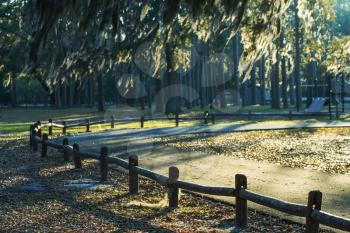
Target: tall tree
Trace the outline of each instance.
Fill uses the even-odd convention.
[[[271,79],[270,78],[271,86],[271,107],[277,109],[281,108],[280,107],[280,96],[279,77],[279,71],[280,63],[279,58],[278,58],[276,63],[272,65],[271,74],[270,73]]]
[[[287,74],[287,70],[286,57],[283,51],[284,47],[285,49],[284,38],[285,40],[283,29],[282,32],[280,36],[279,47],[282,51],[281,60],[281,68],[282,86],[282,94],[283,108],[288,108],[288,91],[287,89],[288,85]]]
[[[25,55],[26,44],[28,41],[29,34],[24,25],[24,21],[23,17],[25,8],[27,1],[12,0],[14,1],[4,1],[0,2],[0,75],[0,83],[4,84],[4,87],[9,90],[11,102],[12,107],[17,105],[17,84],[18,76],[20,76],[21,71],[24,67],[23,62],[23,58]]]
[[[302,106],[302,102],[301,81],[300,77],[301,57],[301,44],[300,46],[301,41],[300,22],[298,6],[299,0],[294,0],[294,30],[295,52],[295,56],[294,61],[295,59],[294,68],[294,78],[296,89],[295,88],[296,94],[296,105],[297,111],[300,111]]]
[[[43,44],[44,39],[56,27],[58,22],[71,22],[71,25],[77,25],[77,31],[84,31],[91,35],[102,35],[106,32],[111,32],[114,46],[117,50],[126,49],[139,46],[145,37],[149,39],[157,39],[164,45],[170,37],[190,36],[194,32],[199,39],[205,42],[212,38],[226,38],[228,42],[235,34],[247,12],[248,0],[242,0],[217,2],[211,1],[177,1],[170,0],[162,1],[152,0],[140,2],[120,2],[116,0],[90,1],[52,1],[38,0],[30,2],[34,12],[36,28],[31,46],[30,57],[34,67],[39,55],[38,53]],[[265,43],[271,41],[271,35],[277,36],[279,21],[290,1],[277,0],[274,4],[258,3],[252,2],[253,8],[260,9],[260,14],[265,20],[258,20],[249,24],[254,31],[250,39],[254,40],[264,38]],[[261,48],[249,48],[245,52],[244,61],[250,63],[249,67],[259,55]],[[228,43],[223,41],[216,46],[223,47]],[[92,27],[91,21],[97,22],[96,26]],[[272,32],[267,36],[266,31]],[[96,30],[88,30],[89,27]],[[76,46],[77,50],[82,46]]]
[[[233,105],[238,105],[239,103],[239,98],[238,94],[240,93],[240,78],[239,67],[240,53],[240,49],[241,45],[240,44],[240,40],[239,33],[237,33],[233,39],[233,44],[232,48],[233,54],[233,89],[235,93],[234,94],[233,98],[234,102]]]
[[[265,90],[266,92],[265,85],[265,56],[261,56],[263,57],[259,60],[259,75],[260,93],[260,104],[263,105],[264,105],[266,100],[265,99]]]
[[[100,112],[104,112],[105,110],[105,106],[104,89],[103,75],[102,73],[97,77],[98,83],[98,111]]]

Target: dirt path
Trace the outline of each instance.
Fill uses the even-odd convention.
[[[168,167],[173,166],[177,166],[180,170],[180,179],[206,185],[219,186],[234,186],[234,174],[245,174],[248,178],[248,188],[253,191],[262,194],[267,195],[291,202],[302,204],[307,204],[308,191],[319,190],[323,192],[323,210],[343,217],[350,218],[350,175],[333,175],[313,170],[294,168],[289,168],[274,164],[211,154],[207,154],[200,152],[184,152],[171,147],[165,147],[151,143],[149,139],[131,138],[121,138],[105,140],[101,139],[92,144],[87,141],[80,141],[81,148],[85,148],[90,151],[97,151],[101,144],[108,145],[113,156],[126,156],[126,152],[139,155],[140,161],[140,165],[163,174],[167,175]],[[250,207],[303,223],[304,219],[289,216],[273,210],[249,203]],[[234,203],[234,198],[222,198],[226,200]]]
[[[51,149],[47,159],[41,158],[39,154],[28,149],[27,140],[12,141],[15,145],[10,147],[6,144],[0,156],[0,232],[139,232],[162,232],[166,233],[185,232],[220,232],[224,233],[233,232],[304,232],[304,226],[252,210],[248,212],[248,227],[241,231],[234,226],[234,207],[189,194],[181,195],[181,207],[173,210],[165,208],[166,204],[164,197],[166,189],[155,182],[140,178],[140,195],[128,195],[128,176],[118,171],[116,166],[111,166],[108,181],[101,184],[99,164],[95,161],[89,160],[83,160],[83,170],[73,169],[73,164],[63,162],[61,153]]]
[[[172,148],[155,147],[152,154],[141,157],[141,165],[167,175],[167,170],[169,166],[177,166],[180,170],[180,179],[190,181],[202,184],[217,186],[234,186],[234,174],[245,174],[248,178],[248,188],[253,191],[262,194],[271,196],[295,203],[306,204],[308,192],[312,190],[319,190],[323,192],[323,210],[343,217],[350,218],[350,175],[332,175],[312,170],[281,167],[281,166],[263,162],[259,162],[242,159],[237,159],[223,156],[211,155],[195,152],[182,152],[176,151]],[[225,200],[233,201],[231,198]],[[272,212],[268,208],[267,212]]]
[[[169,166],[177,166],[180,170],[180,179],[193,182],[207,185],[224,186],[234,186],[234,175],[239,173],[244,174],[248,177],[248,188],[253,191],[262,194],[282,199],[286,201],[303,204],[307,203],[308,192],[314,190],[319,190],[323,192],[323,210],[343,217],[350,218],[350,175],[333,175],[313,170],[283,167],[272,163],[254,161],[198,152],[186,152],[177,150],[177,149],[153,144],[149,138],[156,136],[165,136],[177,134],[188,133],[190,128],[202,131],[211,127],[205,127],[202,129],[191,127],[181,127],[177,128],[144,130],[112,131],[98,133],[93,135],[89,134],[75,136],[70,138],[70,143],[78,142],[83,150],[93,151],[98,152],[100,147],[103,145],[109,146],[112,156],[123,156],[126,152],[130,153],[138,154],[140,158],[140,165],[166,175]],[[210,131],[221,132],[243,130],[265,129],[311,127],[334,127],[345,126],[350,123],[305,123],[300,122],[297,124],[290,123],[282,124],[277,124],[273,126],[265,124],[256,124],[237,126],[213,126]],[[273,210],[249,203],[249,206],[270,213],[290,219],[304,222],[304,219],[292,217]],[[234,202],[234,198],[225,198],[226,201]]]

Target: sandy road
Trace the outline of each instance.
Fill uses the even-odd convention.
[[[202,152],[185,152],[172,148],[154,144],[150,138],[187,133],[191,131],[201,131],[205,129],[201,128],[179,127],[180,128],[116,131],[109,131],[90,134],[77,135],[69,137],[70,143],[78,142],[82,150],[98,152],[101,145],[107,145],[110,149],[111,156],[124,156],[131,153],[139,155],[140,159],[140,165],[166,175],[169,166],[177,166],[180,170],[180,179],[193,182],[207,185],[224,186],[234,186],[234,175],[239,173],[244,174],[248,177],[248,188],[253,191],[258,193],[275,197],[291,202],[302,204],[306,204],[308,192],[312,190],[319,190],[323,192],[323,210],[343,217],[350,218],[350,175],[332,175],[317,171],[305,169],[283,167],[279,165],[269,163],[201,153]],[[246,130],[248,131],[253,130],[258,125],[228,126],[221,126],[219,125],[210,130],[217,133],[224,129],[230,132],[237,130],[242,131]],[[294,220],[304,220],[285,215],[273,210],[249,203],[251,207],[281,216]],[[290,123],[283,125],[272,126],[261,124],[257,129],[280,128],[297,128],[297,126]],[[298,123],[298,127],[321,127],[326,123]],[[327,127],[340,127],[344,125],[332,123],[327,123]],[[225,198],[226,201],[234,202],[234,198]],[[205,127],[206,130],[211,127]],[[349,123],[344,124],[346,127]]]

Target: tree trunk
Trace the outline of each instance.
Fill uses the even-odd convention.
[[[314,83],[315,78],[314,75],[315,72],[314,67],[314,62],[309,62],[307,66],[307,100],[307,106],[311,105],[313,99],[314,93],[314,88],[315,90]]]
[[[286,60],[284,56],[281,59],[281,67],[282,85],[282,94],[283,108],[288,108],[288,98],[287,85],[288,87],[287,80],[287,75],[286,64]],[[280,49],[283,49],[284,47],[284,33],[283,30],[280,36],[280,46],[279,44]]]
[[[140,103],[141,108],[142,112],[145,108],[145,99],[147,98],[147,94],[145,97],[144,93],[140,93],[142,94],[139,93],[144,91],[140,89],[142,88],[146,88],[146,86],[142,87],[139,87],[139,85],[137,85],[138,90],[136,95],[137,95],[138,98]],[[140,82],[143,84],[145,83],[144,80],[144,76],[142,72],[139,73],[140,77],[138,78],[140,78]]]
[[[221,81],[219,84],[219,89],[220,103],[220,107],[222,108],[226,108],[227,106],[225,94],[226,86],[225,80],[224,65],[224,55],[225,54],[221,53],[220,60],[220,68],[219,66],[220,71]]]
[[[174,50],[173,52],[174,46],[172,43],[166,43],[165,47],[166,65],[167,67],[165,76],[169,87],[170,87],[169,92],[170,93],[166,93],[166,112],[167,114],[172,113],[179,113],[181,108],[180,94],[178,86],[179,86],[179,74],[175,71],[173,58]]]
[[[255,67],[254,65],[251,71],[251,83],[250,81],[251,85],[251,103],[252,105],[256,105],[256,78]]]
[[[234,93],[235,91],[233,98],[233,105],[239,105],[240,101],[239,99],[240,87],[240,77],[238,67],[239,69],[240,50],[240,41],[239,34],[236,34],[236,35],[233,40],[233,81]]]
[[[119,103],[119,97],[117,85],[118,81],[118,77],[116,72],[113,77],[114,83],[113,88],[115,95],[114,94],[114,99],[115,105],[118,105]],[[117,68],[119,68],[118,66]]]
[[[17,83],[15,75],[12,72],[11,77],[11,103],[12,107],[15,107],[17,104]]]
[[[67,107],[67,85],[65,81],[61,84],[61,88],[62,96],[61,94],[62,100],[62,107],[65,108]]]
[[[76,81],[75,84],[75,96],[74,101],[75,99],[75,104],[77,107],[81,107],[81,87],[80,82],[82,81]]]
[[[271,105],[272,103],[271,107],[275,109],[279,109],[280,108],[280,104],[279,87],[279,78],[278,80],[279,72],[279,58],[278,60],[273,66],[271,74]]]
[[[248,105],[249,103],[247,96],[248,90],[247,92],[248,88],[248,82],[246,81],[242,83],[242,89],[241,93],[242,99],[242,105],[243,107]]]
[[[265,84],[265,57],[262,57],[259,63],[260,63],[259,72],[259,76],[260,92],[260,104],[263,105],[264,105],[266,100],[265,97],[265,89],[266,91]]]
[[[94,93],[94,87],[95,85],[93,76],[89,76],[88,79],[88,86],[87,84],[88,92],[88,101],[87,99],[88,107],[92,108],[93,107],[94,107],[95,98]]]
[[[295,87],[294,89],[295,84],[294,79],[294,75],[290,75],[289,82],[289,100],[291,105],[294,105],[295,103]]]
[[[286,61],[284,57],[283,57],[281,61],[282,65],[281,63],[282,84],[282,92],[283,108],[287,108],[289,107],[288,100],[288,95],[287,86],[288,86],[286,66]]]
[[[300,111],[302,106],[302,101],[301,84],[300,75],[301,57],[301,53],[300,42],[301,38],[300,25],[300,19],[298,15],[298,0],[294,0],[294,12],[295,26],[294,30],[295,44],[295,56],[294,79],[296,86],[296,105],[297,111]]]
[[[56,91],[54,90],[50,92],[49,95],[50,103],[52,107],[55,106],[56,102]]]
[[[200,63],[198,66],[196,78],[199,92],[200,108],[203,109],[205,105],[205,96],[204,98],[205,92],[203,86],[203,76],[202,78],[205,61],[206,60],[202,58],[201,56]]]
[[[149,77],[148,76],[147,89],[147,99],[148,107],[151,111],[152,107],[152,88],[151,90],[153,83],[153,79]]]
[[[210,94],[212,91],[212,85],[209,85],[209,79],[212,74],[211,73],[209,57],[209,52],[208,43],[206,43],[203,49],[203,53],[201,61],[202,66],[201,67],[201,73],[198,78],[199,80],[201,100],[201,108],[203,108],[208,105],[212,106],[211,105],[210,98]]]
[[[55,91],[55,106],[58,110],[59,109],[62,107],[61,104],[61,89],[59,84],[56,84]]]
[[[105,108],[104,91],[104,86],[103,77],[102,73],[101,73],[98,78],[98,111],[101,112],[105,112]]]
[[[190,63],[190,68],[189,75],[186,79],[188,86],[188,93],[187,93],[190,100],[194,99],[193,98],[194,93],[192,92],[197,92],[194,86],[195,80],[195,72],[196,64],[198,64],[196,60],[196,49],[194,45],[195,41],[193,37],[192,38],[191,54]],[[193,104],[196,104],[192,102],[189,102],[189,109],[192,109]]]
[[[73,77],[70,77],[69,80],[69,107],[73,107],[74,103],[74,82],[75,82]]]
[[[157,92],[156,96],[159,98],[155,98],[156,109],[154,110],[157,112],[164,112],[164,104],[163,97],[159,95],[161,95],[162,86],[162,82],[161,78],[157,78],[155,82],[156,82],[156,94]]]

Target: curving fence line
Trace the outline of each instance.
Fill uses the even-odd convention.
[[[168,204],[170,208],[178,207],[179,199],[179,189],[205,194],[220,196],[227,196],[234,197],[236,202],[235,215],[235,223],[237,227],[245,227],[248,223],[248,211],[247,200],[288,214],[305,218],[306,222],[306,228],[305,232],[310,233],[319,232],[319,225],[322,224],[336,229],[350,232],[350,220],[321,211],[322,201],[322,192],[318,191],[313,191],[309,192],[307,205],[291,203],[275,198],[259,194],[248,190],[247,183],[247,176],[240,174],[235,174],[235,187],[219,187],[207,186],[179,180],[179,169],[175,167],[170,167],[168,177],[143,168],[138,165],[138,157],[132,154],[127,161],[116,157],[108,157],[108,147],[102,147],[99,154],[80,151],[79,144],[69,145],[68,139],[64,138],[62,144],[49,141],[49,134],[42,134],[42,126],[39,121],[30,127],[30,145],[34,151],[38,151],[38,145],[41,144],[41,157],[47,157],[48,147],[55,148],[62,152],[64,161],[69,161],[70,156],[74,162],[75,168],[80,169],[82,168],[81,160],[85,158],[95,159],[100,161],[100,165],[101,181],[106,181],[108,178],[108,164],[115,164],[129,171],[129,190],[130,194],[137,194],[139,191],[139,175],[155,181],[168,188]],[[55,125],[51,122],[47,125],[49,129]]]
[[[165,117],[149,117],[141,116],[140,118],[116,119],[113,115],[108,119],[102,118],[97,118],[75,121],[65,122],[67,121],[62,121],[59,123],[53,122],[52,118],[45,122],[41,122],[39,121],[33,125],[38,128],[39,124],[41,128],[48,127],[48,131],[49,135],[52,135],[52,131],[54,127],[62,129],[62,133],[66,135],[68,128],[82,127],[86,127],[86,132],[90,132],[90,126],[94,125],[110,123],[111,129],[115,128],[115,123],[121,123],[140,122],[140,128],[144,128],[146,122],[155,121],[174,121],[176,127],[179,127],[180,122],[191,121],[202,121],[204,125],[209,123],[216,124],[216,121],[222,119],[232,119],[236,117],[242,117],[246,119],[251,120],[257,117],[283,117],[287,118],[291,120],[296,117],[322,117],[327,116],[330,114],[321,112],[319,113],[291,112],[285,113],[255,113],[250,111],[247,113],[210,113],[206,110],[203,115],[191,116],[185,116],[181,118],[179,114],[175,114],[174,117],[169,118]],[[331,114],[329,119],[332,119]]]

